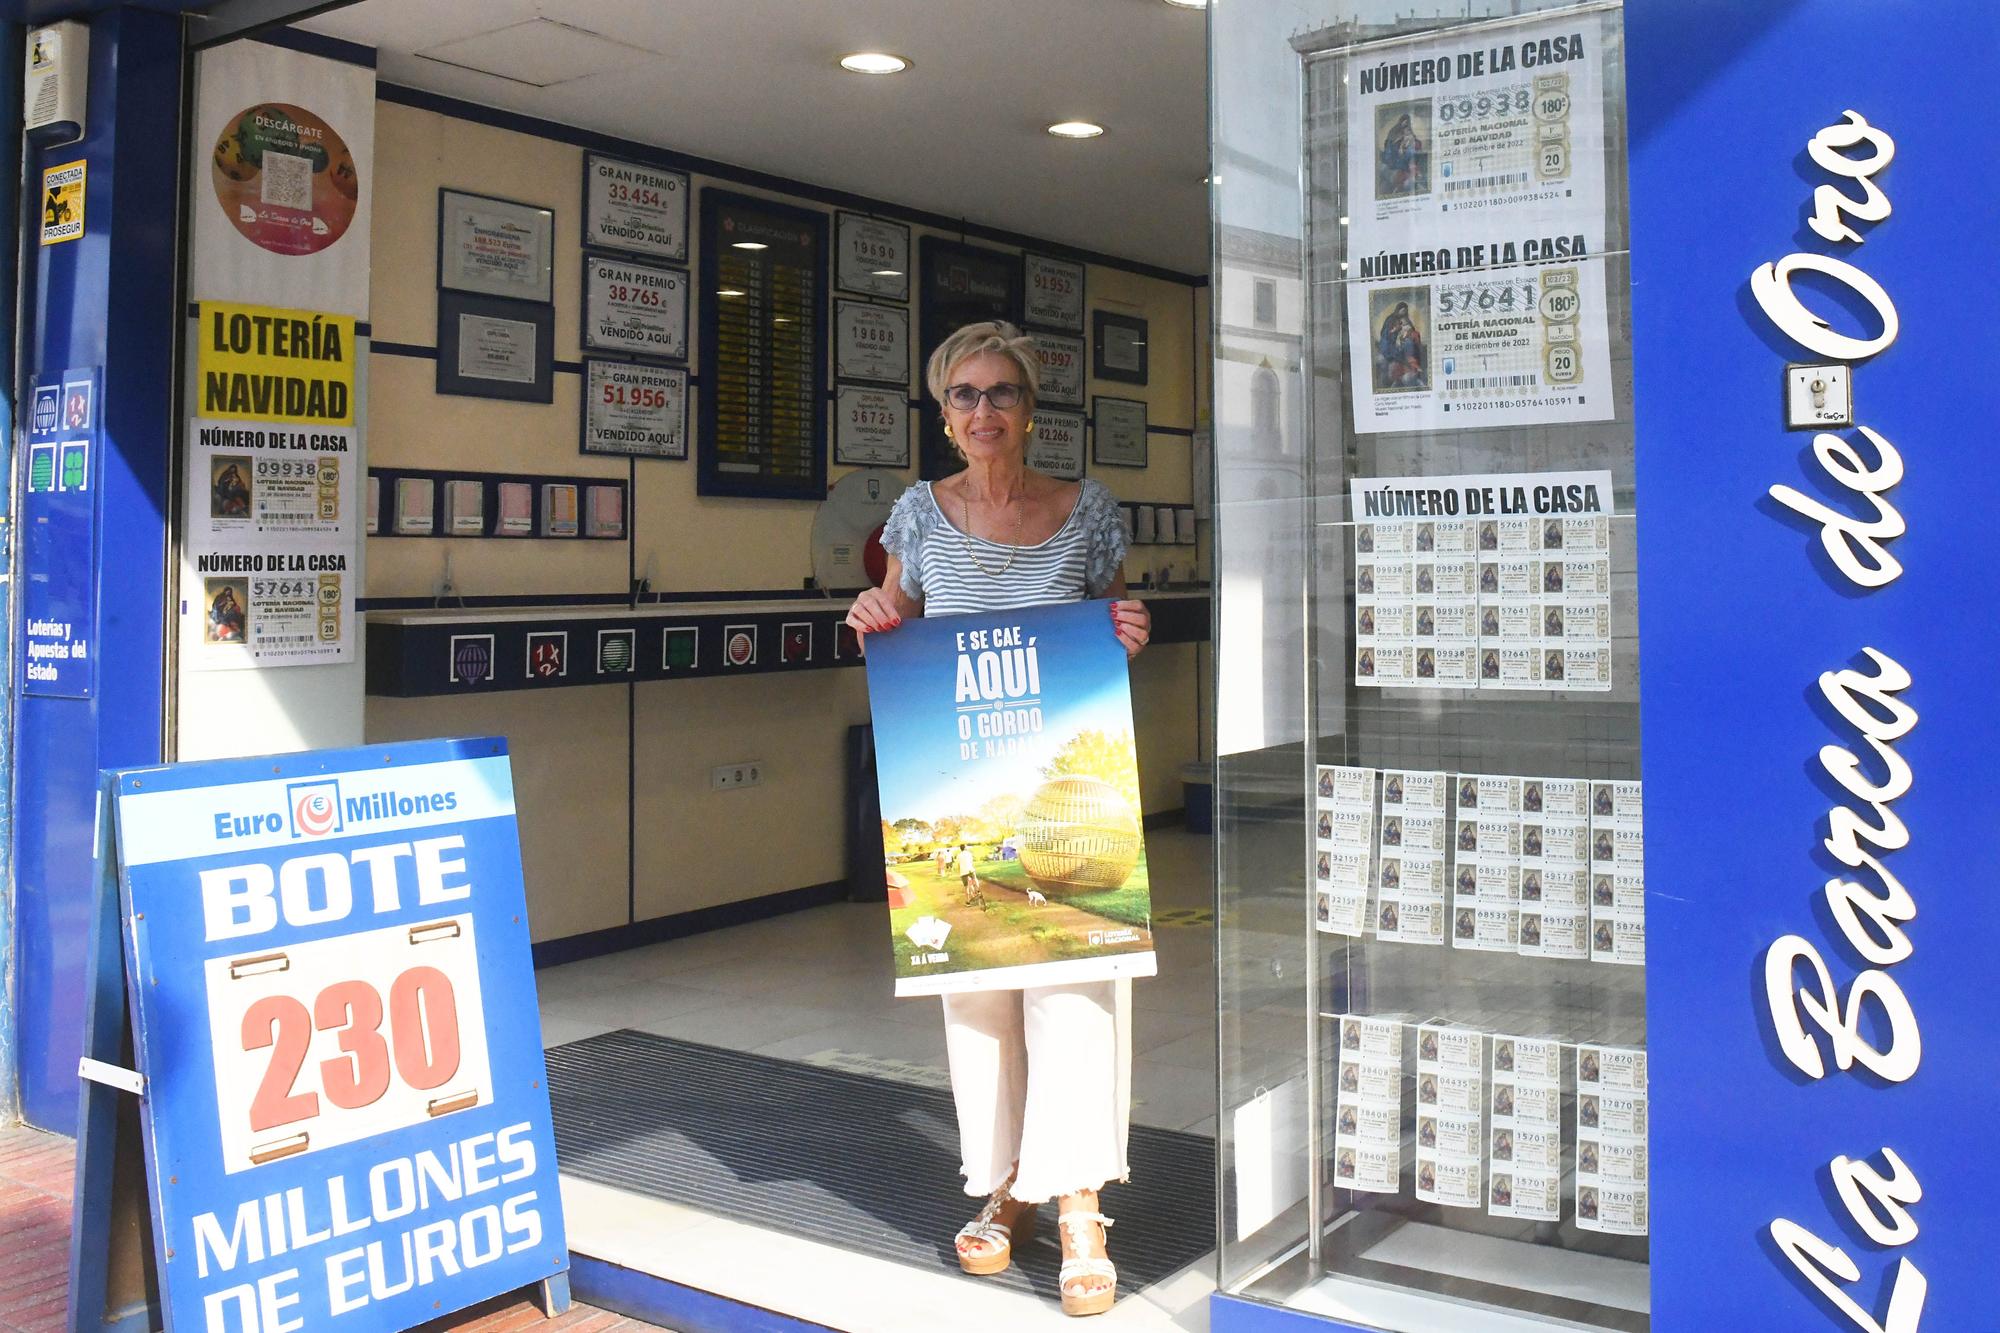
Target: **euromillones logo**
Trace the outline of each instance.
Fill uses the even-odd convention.
[[[342,830],[343,824],[338,780],[321,781],[291,784],[286,788],[292,835],[297,838],[322,838]]]

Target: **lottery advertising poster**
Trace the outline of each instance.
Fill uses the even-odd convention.
[[[374,115],[375,70],[259,43],[237,43],[205,50],[198,55],[192,151],[208,168],[189,195],[193,227],[192,294],[198,299],[264,301],[281,292],[289,302],[367,319]]]
[[[866,665],[873,718],[898,996],[1055,984],[1155,973],[1148,871],[1144,845],[1127,658],[1112,628],[1107,601],[915,620],[867,640]]]
[[[1608,313],[1601,259],[1606,249],[1602,18],[1569,15],[1462,36],[1385,44],[1356,60],[1346,79],[1349,317],[1356,427],[1360,433],[1609,420],[1615,413],[1609,374]]]
[[[185,483],[186,537],[183,559],[183,663],[195,671],[347,662],[354,657],[362,462],[356,434],[356,323],[350,316],[203,301],[198,308],[196,413],[190,424]]]
[[[484,738],[188,764],[118,774],[114,790],[121,924],[139,1070],[147,1079],[141,1110],[156,1256],[168,1329],[401,1329],[564,1272],[567,1256],[506,742]]]

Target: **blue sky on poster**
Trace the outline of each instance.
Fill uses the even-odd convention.
[[[997,795],[1026,799],[1041,780],[1039,770],[1076,732],[1093,729],[1115,735],[1132,729],[1128,668],[1102,601],[1013,612],[912,620],[893,633],[870,638],[867,665],[878,756],[878,781],[883,819],[971,814]],[[960,741],[956,696],[958,633],[1022,625],[1023,645],[1032,637],[1039,665],[1043,725],[1017,753],[987,758],[975,721],[973,740]],[[962,758],[961,744],[976,746],[979,757]]]

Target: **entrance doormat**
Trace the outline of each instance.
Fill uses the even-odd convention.
[[[917,1267],[960,1273],[952,1238],[980,1205],[962,1192],[954,1107],[944,1091],[622,1029],[547,1050],[558,1160],[564,1174]],[[1106,1186],[1102,1209],[1118,1223],[1109,1235],[1122,1298],[1178,1271],[1214,1248],[1214,1143],[1207,1137],[1133,1125],[1128,1150],[1131,1182]],[[1046,1204],[1034,1238],[1000,1277],[967,1280],[1003,1283],[1051,1300],[1059,1298],[1054,1202]]]

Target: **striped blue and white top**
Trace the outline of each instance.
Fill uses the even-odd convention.
[[[1105,596],[1121,571],[1128,541],[1116,501],[1100,481],[1085,478],[1077,502],[1062,527],[1042,543],[1017,547],[965,534],[947,519],[927,482],[916,482],[896,503],[883,529],[883,547],[902,562],[902,592],[923,602],[925,616],[995,611],[1047,603],[1067,603]],[[1005,573],[987,573],[1006,565]]]

